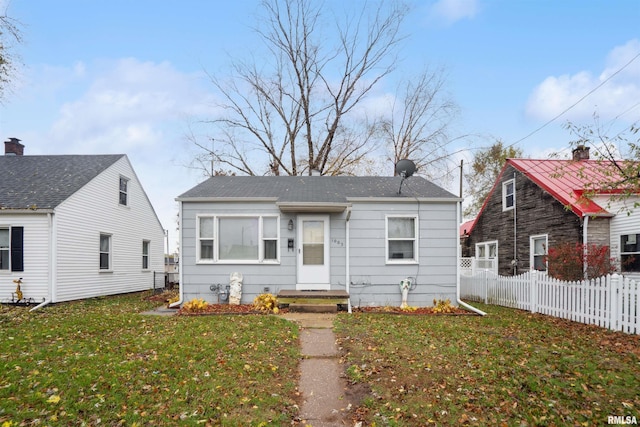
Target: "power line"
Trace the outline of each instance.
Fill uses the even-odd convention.
[[[535,134],[562,116],[581,102],[609,81],[615,76],[623,70],[640,57],[640,53],[635,56],[623,66],[613,73],[606,79],[597,86],[591,90],[583,96],[577,101],[573,104],[539,127],[522,138],[506,146],[505,148],[508,148],[521,142],[526,139]]]

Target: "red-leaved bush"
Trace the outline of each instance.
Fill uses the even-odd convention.
[[[550,249],[546,258],[547,262],[549,275],[561,280],[572,281],[581,280],[585,278],[584,273],[584,266],[586,262],[586,272],[587,278],[593,278],[612,273],[616,270],[614,259],[610,257],[609,247],[604,245],[588,244],[586,246],[580,243],[564,243]]]

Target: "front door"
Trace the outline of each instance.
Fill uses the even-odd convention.
[[[297,268],[298,277],[296,290],[326,290],[330,289],[329,257],[329,216],[305,216],[298,216],[298,241]]]

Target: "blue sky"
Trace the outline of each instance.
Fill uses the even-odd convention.
[[[256,23],[259,1],[153,0],[0,0],[8,15],[22,22],[25,42],[16,48],[24,64],[11,94],[0,107],[0,138],[16,137],[24,141],[26,154],[58,154],[127,153],[175,247],[177,205],[173,199],[203,179],[201,174],[186,167],[195,151],[185,137],[193,118],[208,116],[215,94],[203,71],[220,74],[229,65],[229,57],[240,58],[258,45],[252,28]],[[411,75],[425,66],[446,67],[447,87],[462,112],[454,125],[457,135],[478,135],[456,143],[450,151],[464,150],[468,144],[489,145],[497,138],[521,148],[527,156],[544,158],[551,152],[568,148],[571,135],[561,127],[568,119],[579,124],[591,124],[595,110],[606,123],[616,117],[615,125],[621,127],[640,119],[640,46],[640,2],[636,0],[446,0],[432,1],[410,0],[411,10],[403,31],[407,36],[399,52],[401,60],[396,73]],[[614,77],[559,118],[527,138],[519,141],[565,110],[616,72]],[[373,95],[381,97],[394,91],[394,81],[384,80]],[[451,158],[451,165],[471,161],[473,150],[461,152]]]

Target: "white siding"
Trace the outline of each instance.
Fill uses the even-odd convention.
[[[184,292],[184,300],[188,301],[194,298],[202,298],[209,302],[217,302],[217,295],[210,290],[211,285],[221,284],[224,288],[229,282],[229,277],[232,272],[239,272],[243,274],[243,288],[242,303],[251,303],[256,296],[264,291],[264,287],[269,287],[271,293],[276,293],[281,289],[295,289],[296,279],[296,252],[287,249],[287,240],[296,238],[296,230],[289,231],[287,227],[290,218],[295,222],[295,215],[282,214],[274,203],[225,203],[221,204],[211,203],[184,203],[181,220],[181,238],[182,264],[180,268],[183,274]],[[263,215],[268,214],[280,216],[280,240],[279,244],[280,258],[280,264],[196,264],[196,219],[198,214],[248,214]]]
[[[23,278],[21,288],[25,298],[32,298],[38,303],[49,297],[48,290],[48,285],[50,281],[49,268],[50,264],[49,251],[50,243],[49,220],[47,214],[0,214],[0,227],[10,226],[24,227],[24,272],[15,272],[0,270],[0,301],[7,301],[11,299],[11,293],[15,291],[17,285],[13,283],[14,279]]]
[[[455,203],[423,203],[419,205],[366,203],[354,205],[350,223],[350,271],[352,284],[350,288],[352,305],[388,305],[399,306],[401,302],[400,281],[408,276],[416,279],[416,287],[408,294],[408,304],[415,306],[431,306],[434,299],[449,299],[455,304],[456,288],[456,244],[457,232]],[[391,265],[386,263],[385,247],[386,243],[385,216],[390,214],[396,215],[419,216],[419,264],[409,264]]]
[[[330,214],[330,267],[331,289],[345,289],[346,245],[350,244],[351,301],[355,305],[401,305],[399,282],[409,276],[417,279],[417,286],[408,296],[409,305],[424,306],[432,305],[433,299],[450,299],[455,304],[457,267],[456,258],[456,240],[458,236],[456,220],[456,203],[423,203],[418,204],[366,203],[354,203],[350,220],[350,242],[345,241],[346,213]],[[242,303],[251,303],[254,297],[268,287],[273,294],[283,289],[295,289],[296,279],[296,251],[288,251],[287,239],[296,239],[296,230],[288,230],[287,225],[290,219],[296,224],[296,213],[281,213],[274,203],[223,203],[183,202],[181,222],[181,241],[184,300],[188,301],[194,298],[202,298],[210,302],[217,302],[217,297],[210,291],[210,285],[229,283],[229,274],[236,271],[244,275]],[[280,265],[254,264],[235,265],[215,264],[196,264],[196,218],[198,214],[226,214],[231,213],[254,214],[280,214]],[[390,214],[419,215],[419,250],[420,264],[390,265],[386,263],[386,253],[385,216]]]
[[[615,214],[610,223],[610,243],[611,255],[616,261],[619,269],[620,263],[620,236],[630,234],[640,234],[640,208],[634,208],[634,204],[640,203],[640,197],[631,197],[621,201],[616,201],[608,202],[606,198],[597,197],[593,199],[610,212]],[[638,280],[640,279],[640,273],[625,273],[625,276]]]
[[[127,158],[123,157],[56,208],[54,217],[57,240],[57,260],[56,264],[57,280],[54,286],[54,302],[144,290],[153,288],[153,272],[164,272],[164,231],[150,203]],[[99,237],[102,232],[112,236],[111,248],[112,258],[110,272],[99,271]],[[128,178],[128,206],[120,206],[118,200],[120,175]],[[142,270],[142,240],[150,241],[149,270]]]

